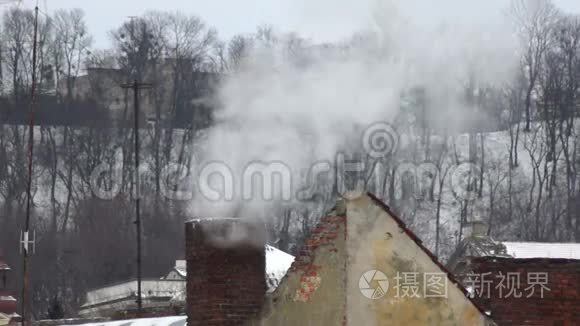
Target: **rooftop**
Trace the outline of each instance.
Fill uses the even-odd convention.
[[[150,318],[127,320],[123,320],[107,322],[101,322],[85,324],[81,324],[84,326],[186,326],[186,316],[174,316],[170,317],[154,318]]]
[[[269,293],[273,292],[277,287],[282,279],[284,277],[294,261],[295,257],[280,250],[272,246],[266,245],[266,280],[268,288]]]
[[[573,259],[580,260],[580,243],[549,243],[527,242],[503,242],[503,244],[506,248],[506,253],[514,258],[520,259],[535,258],[545,258],[568,259]]]

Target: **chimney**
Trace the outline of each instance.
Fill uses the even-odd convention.
[[[267,289],[266,284],[265,270],[266,266],[265,255],[266,230],[264,225],[240,219],[226,218],[222,219],[204,219],[194,220],[186,223],[187,296],[187,307],[188,325],[219,326],[227,326],[241,325],[250,318],[261,311]]]

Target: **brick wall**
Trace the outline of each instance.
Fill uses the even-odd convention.
[[[491,281],[488,291],[486,286],[475,294],[475,299],[487,310],[491,311],[492,317],[500,326],[521,325],[554,326],[573,326],[580,325],[580,261],[576,260],[554,259],[519,259],[482,257],[471,259],[471,268],[475,275],[472,279],[481,278],[486,282]],[[539,275],[547,275],[546,289],[542,292],[539,286],[530,287],[534,282],[534,278]],[[512,273],[510,285],[507,281],[508,273]],[[519,274],[519,283],[516,281]]]
[[[328,216],[322,218],[320,222],[303,245],[299,254],[276,290],[268,299],[268,303],[259,317],[248,324],[252,326],[273,326],[344,325],[345,321],[346,301],[346,261],[347,257],[345,245],[346,239],[346,216]]]
[[[261,311],[265,298],[266,289],[265,272],[265,230],[261,226],[233,219],[195,220],[186,224],[187,295],[186,309],[188,317],[188,325],[221,326],[228,326],[241,325],[249,318]]]

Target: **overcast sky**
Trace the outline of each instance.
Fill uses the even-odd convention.
[[[70,8],[79,7],[84,9],[91,34],[95,36],[95,47],[109,47],[108,31],[118,26],[130,16],[136,16],[153,9],[176,11],[196,14],[201,17],[209,24],[217,28],[222,38],[227,39],[237,34],[252,33],[258,25],[271,24],[281,31],[295,31],[304,36],[317,41],[332,41],[345,38],[353,32],[369,26],[372,7],[376,0],[194,0],[39,0],[41,10],[50,13],[59,8]],[[454,20],[486,22],[495,20],[510,1],[505,0],[404,0],[399,2],[402,10],[416,22],[428,24],[437,23],[442,20]],[[554,0],[558,6],[568,12],[580,14],[580,0]],[[23,0],[22,6],[32,8],[37,0]]]

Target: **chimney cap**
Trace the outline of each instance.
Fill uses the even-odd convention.
[[[190,220],[186,224],[186,228],[192,230],[197,233],[197,238],[193,241],[199,241],[207,243],[217,247],[226,248],[231,248],[241,246],[263,247],[267,240],[267,229],[265,223],[256,219],[246,218],[235,218],[228,217],[224,218],[199,218]]]

